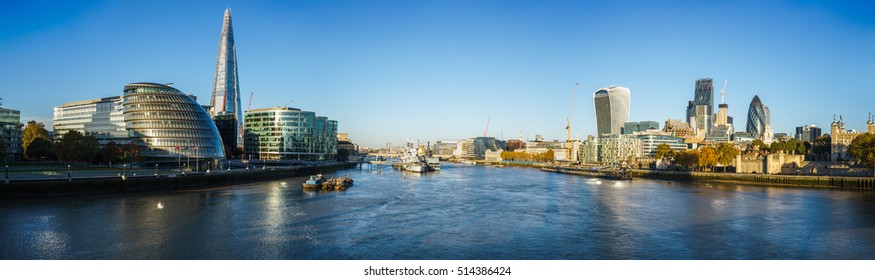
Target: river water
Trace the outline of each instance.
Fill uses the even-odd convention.
[[[544,172],[535,169],[474,166],[443,164],[441,172],[419,175],[383,168],[343,170],[326,176],[350,175],[356,184],[344,192],[304,192],[301,185],[305,177],[217,188],[131,194],[0,201],[0,256],[4,259],[875,259],[875,193],[748,186],[723,183],[691,183],[639,179],[623,182]]]

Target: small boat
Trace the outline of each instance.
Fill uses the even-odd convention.
[[[311,175],[310,178],[303,183],[303,187],[309,189],[316,189],[321,188],[326,181],[326,179],[321,175],[323,174],[318,174],[314,175]]]

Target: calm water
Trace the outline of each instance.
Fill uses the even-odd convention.
[[[544,172],[532,169],[447,165],[439,173],[424,175],[397,172],[390,169],[340,171],[355,178],[355,186],[344,192],[302,192],[302,178],[210,189],[125,195],[0,201],[0,255],[4,259],[871,259],[875,258],[875,195],[869,193],[741,186],[732,184],[698,184],[644,180],[620,182]]]

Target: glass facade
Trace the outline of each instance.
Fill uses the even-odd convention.
[[[5,144],[5,147],[0,147],[5,149],[5,157],[3,160],[7,162],[12,161],[20,160],[23,154],[22,140],[21,135],[23,125],[20,122],[20,111],[6,108],[0,108],[0,136]]]
[[[224,149],[217,128],[204,108],[179,90],[169,86],[155,83],[133,83],[125,86],[123,100],[123,118],[130,140],[143,148],[141,155],[145,161],[175,161],[180,157],[205,158],[213,159],[224,158]]]
[[[119,95],[114,97],[110,97],[66,103],[54,108],[53,119],[53,130],[56,137],[60,137],[70,131],[75,130],[85,135],[92,135],[96,137],[100,145],[105,145],[110,142],[114,142],[118,144],[124,144],[128,143],[127,133],[122,112],[122,99]]]
[[[713,85],[713,79],[710,78],[696,79],[694,99],[689,102],[687,109],[687,117],[686,121],[698,130],[708,133],[713,123],[713,94],[714,90]]]
[[[301,111],[300,109],[275,107],[247,111],[245,115],[244,138],[244,157],[248,159],[289,160],[319,160],[332,159],[336,156],[337,144],[337,134],[338,122],[324,117],[316,116],[314,112]]]
[[[646,156],[653,157],[656,153],[657,149],[660,144],[666,144],[673,150],[679,151],[680,150],[686,150],[687,146],[685,143],[683,138],[674,136],[666,135],[639,135],[635,136],[641,141],[641,150],[642,154]]]
[[[752,135],[757,138],[761,138],[765,130],[765,126],[769,123],[768,108],[762,104],[758,96],[756,94],[752,100],[750,104],[747,118],[746,131]]]
[[[600,89],[593,93],[597,125],[598,136],[608,134],[620,134],[624,124],[628,121],[630,108],[630,92],[628,88],[612,86]]]
[[[216,69],[214,79],[212,97],[210,105],[211,109],[210,115],[214,117],[225,115],[232,116],[233,120],[236,124],[236,128],[222,127],[222,135],[234,135],[233,141],[225,141],[230,146],[242,146],[243,138],[242,132],[243,130],[243,113],[240,102],[241,102],[238,76],[236,60],[236,49],[234,39],[230,8],[225,10],[218,51]]]

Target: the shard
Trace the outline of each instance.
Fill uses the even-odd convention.
[[[223,140],[224,145],[232,149],[236,147],[242,148],[243,144],[242,133],[243,121],[236,59],[236,51],[233,33],[230,8],[225,10],[221,34],[219,44],[218,55],[213,86],[210,113],[216,123]]]

